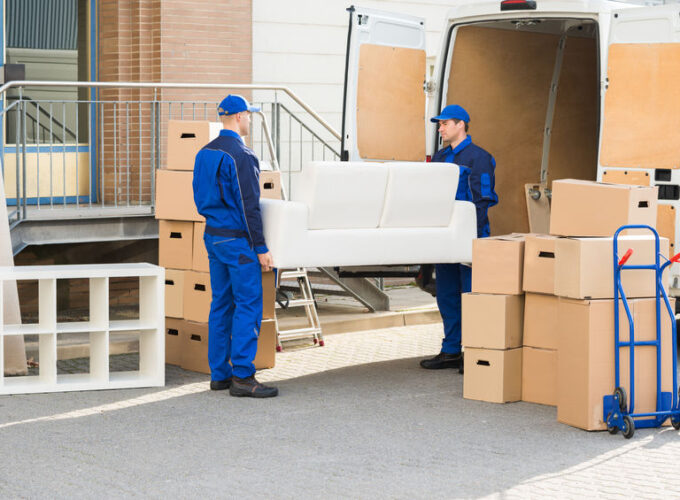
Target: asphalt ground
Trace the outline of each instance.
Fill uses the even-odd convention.
[[[556,422],[556,408],[520,402],[502,405],[462,399],[462,376],[456,370],[426,371],[417,366],[419,359],[439,352],[441,323],[327,336],[325,347],[290,350],[278,355],[276,368],[261,372],[257,377],[280,387],[280,397],[267,400],[232,398],[224,392],[210,391],[207,376],[167,366],[166,388],[0,396],[0,438],[5,457],[0,468],[0,498],[195,498],[199,497],[246,498],[680,498],[680,433],[670,428],[637,430],[631,441],[605,432],[586,432]],[[131,362],[122,355],[119,363]]]

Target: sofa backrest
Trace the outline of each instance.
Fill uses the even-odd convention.
[[[424,163],[388,163],[384,165],[389,171],[388,184],[383,211],[379,227],[393,228],[422,227],[445,227],[449,225],[452,217],[459,176],[459,168],[449,163]]]
[[[449,225],[452,217],[460,170],[454,165],[446,163],[393,163],[337,162],[307,162],[300,174],[291,193],[291,200],[305,203],[308,207],[308,229],[353,229],[376,228],[445,227]]]
[[[382,164],[373,164],[362,162],[317,161],[305,165],[291,196],[292,200],[306,203],[308,207],[308,229],[336,229],[377,228],[381,219],[387,185],[388,171]]]

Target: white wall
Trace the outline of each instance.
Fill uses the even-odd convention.
[[[346,44],[349,14],[345,9],[351,5],[351,0],[253,0],[253,84],[281,84],[290,88],[334,127],[339,133],[341,126]],[[375,0],[354,3],[356,6],[402,13],[425,18],[425,25],[427,33],[428,66],[434,65],[434,53],[438,47],[447,12],[451,7],[452,1],[436,0]],[[254,93],[254,100],[262,99],[271,100],[271,93]]]

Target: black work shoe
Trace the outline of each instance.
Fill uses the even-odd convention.
[[[210,385],[210,389],[213,390],[219,391],[220,390],[225,390],[230,388],[232,383],[232,379],[230,377],[229,379],[223,380],[217,381],[219,380],[211,380]]]
[[[246,378],[241,378],[234,376],[232,379],[232,383],[230,389],[230,395],[237,397],[246,397],[263,398],[274,397],[278,395],[278,388],[266,386],[257,381],[254,376]]]
[[[427,369],[438,369],[455,368],[460,369],[463,365],[463,353],[451,354],[441,352],[436,356],[429,359],[425,359],[420,362],[420,367]]]

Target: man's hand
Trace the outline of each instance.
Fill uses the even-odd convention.
[[[270,252],[269,252],[262,254],[258,254],[258,259],[261,265],[262,269],[262,271],[266,272],[272,270],[273,266],[273,260]]]

